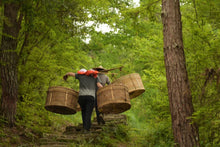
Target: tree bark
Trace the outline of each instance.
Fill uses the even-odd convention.
[[[190,147],[199,146],[199,137],[198,130],[196,124],[192,123],[191,117],[193,113],[193,108],[191,92],[189,84],[187,72],[186,67],[184,51],[182,36],[182,27],[180,9],[180,5],[179,0],[162,0],[162,19],[163,25],[164,47],[164,54],[166,70],[166,74],[168,90],[169,99],[171,115],[172,119],[172,127],[173,131],[174,139],[176,146],[185,147]]]
[[[18,57],[16,49],[17,47],[17,40],[19,32],[21,25],[21,17],[18,17],[18,12],[20,7],[18,4],[12,3],[6,4],[4,4],[4,16],[2,41],[0,50],[1,54],[0,53],[1,80],[2,87],[1,108],[1,113],[3,117],[7,119],[10,126],[14,126],[15,122],[16,110],[17,97],[18,93],[17,70],[18,62]]]

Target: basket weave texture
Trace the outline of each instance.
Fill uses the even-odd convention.
[[[76,113],[76,109],[78,100],[78,95],[80,94],[76,91],[75,91],[72,89],[60,86],[53,86],[55,87],[50,87],[47,92],[47,97],[45,105],[45,109],[52,112],[60,114],[74,114]]]
[[[142,82],[142,80],[139,74],[137,73],[133,73],[131,74],[130,74],[123,76],[119,78],[113,82],[111,83],[114,84],[121,84],[127,86],[130,97],[130,99],[135,98],[145,92],[145,90],[144,86]]]
[[[118,114],[123,112],[129,110],[131,106],[130,101],[128,90],[126,86],[122,85],[119,85],[111,84],[109,85],[99,89],[97,92],[97,102],[98,108],[101,113],[108,114]]]

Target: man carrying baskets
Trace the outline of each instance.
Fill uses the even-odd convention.
[[[74,77],[79,80],[79,98],[78,102],[81,108],[83,125],[83,131],[84,133],[88,133],[90,131],[91,125],[91,117],[95,102],[96,92],[96,87],[100,87],[98,88],[104,87],[101,85],[101,81],[98,76],[98,72],[94,70],[90,70],[82,69],[76,73],[70,72],[66,73],[63,77],[64,80],[67,80],[68,76],[70,76]]]
[[[107,73],[103,71],[105,71],[105,69],[101,66],[100,66],[98,67],[92,68],[95,70],[99,72],[98,75],[99,79],[100,78],[102,86],[104,87],[107,83],[108,86],[110,83],[109,77],[103,73]],[[95,103],[95,107],[97,119],[97,121],[99,125],[101,124],[105,124],[105,122],[103,118],[103,116],[101,116],[99,110],[98,111],[97,98],[97,92],[96,94]],[[97,89],[98,91],[98,88]]]

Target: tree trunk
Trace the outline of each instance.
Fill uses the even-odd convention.
[[[19,5],[11,3],[9,4],[5,4],[4,7],[4,19],[2,41],[0,51],[1,52],[0,57],[1,76],[2,86],[1,108],[1,114],[7,119],[10,126],[14,126],[15,120],[16,110],[17,96],[18,92],[17,73],[17,69],[18,57],[16,49],[17,47],[17,38],[19,33],[21,20],[22,19],[18,18]]]
[[[168,90],[169,99],[171,115],[172,119],[172,125],[174,140],[177,145],[175,146],[186,147],[190,147],[199,146],[199,139],[198,130],[196,124],[194,124],[190,118],[192,115],[194,110],[193,109],[192,98],[188,78],[186,67],[184,51],[182,36],[182,27],[179,0],[162,0],[162,19],[163,25],[164,47],[164,54],[166,70],[166,74]]]

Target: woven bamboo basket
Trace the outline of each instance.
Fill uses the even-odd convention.
[[[78,102],[77,105],[76,109],[77,111],[81,111],[81,108]]]
[[[121,77],[113,82],[111,83],[114,84],[122,84],[128,87],[128,91],[130,96],[130,99],[134,98],[140,95],[145,92],[145,90],[144,86],[142,82],[142,80],[139,74],[137,73],[131,73],[133,74],[129,74]]]
[[[78,99],[78,92],[73,90],[73,89],[68,88],[59,86],[54,86],[56,87],[50,87],[47,92],[47,97],[45,107],[46,110],[56,113],[63,114],[75,114],[76,112],[77,105]]]
[[[99,89],[97,92],[97,102],[98,108],[101,113],[108,114],[118,114],[130,109],[131,106],[130,101],[128,90],[126,86],[122,85],[115,85],[111,84],[109,85]]]

